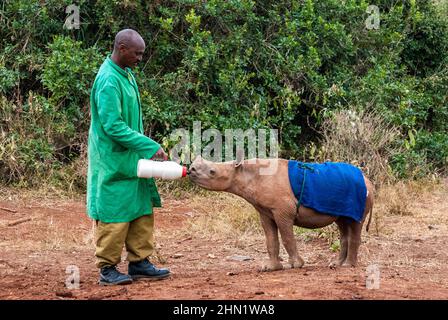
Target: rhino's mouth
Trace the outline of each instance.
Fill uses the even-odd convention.
[[[197,184],[198,182],[198,178],[197,174],[193,172],[189,172],[188,175],[189,179],[193,182]]]
[[[206,185],[202,183],[200,177],[195,173],[190,173],[189,176],[189,178],[192,182],[201,187],[206,188]]]

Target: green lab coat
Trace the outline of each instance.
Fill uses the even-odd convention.
[[[160,147],[158,143],[144,135],[140,101],[140,97],[134,75],[130,69],[123,70],[108,57],[101,66],[94,82],[90,97],[91,111],[91,124],[89,132],[88,145],[87,209],[88,215],[93,219],[108,223],[129,222],[143,215],[153,214],[152,207],[161,207],[161,200],[154,179],[143,179],[137,177],[137,161],[143,158],[148,159],[152,157]]]

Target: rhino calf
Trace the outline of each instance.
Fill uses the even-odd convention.
[[[223,191],[235,194],[243,198],[253,205],[260,215],[261,224],[264,229],[269,260],[262,265],[261,271],[271,271],[283,269],[279,256],[279,231],[284,246],[289,256],[289,268],[301,268],[304,264],[304,260],[299,256],[293,230],[294,225],[311,229],[323,227],[335,222],[338,226],[340,233],[340,251],[339,258],[330,265],[335,266],[356,266],[358,251],[361,241],[362,226],[367,215],[370,211],[370,216],[367,228],[369,227],[374,197],[374,188],[371,182],[363,176],[362,172],[357,168],[348,164],[339,164],[329,163],[312,165],[280,159],[255,159],[217,163],[206,160],[198,156],[189,167],[189,177],[192,182],[205,189],[216,191]],[[346,212],[350,207],[361,213],[355,218],[350,212],[344,216],[330,213],[332,203],[336,206],[335,211]],[[342,173],[334,178],[325,175],[325,172],[335,172],[341,169]],[[352,178],[351,174],[344,174],[343,170],[348,170],[358,177]],[[268,173],[270,168],[276,168],[271,174],[261,173],[264,169]],[[296,174],[299,182],[295,185]],[[325,192],[321,192],[317,188],[323,188]],[[295,174],[293,169],[300,173]]]

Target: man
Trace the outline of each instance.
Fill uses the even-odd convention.
[[[156,268],[148,259],[154,250],[153,239],[153,207],[161,207],[161,202],[154,179],[141,179],[137,177],[137,163],[140,158],[168,160],[167,155],[157,142],[144,135],[139,92],[134,75],[130,68],[134,67],[141,61],[145,48],[145,42],[135,30],[125,29],[116,34],[112,56],[108,56],[100,68],[92,88],[90,100],[91,106],[91,124],[89,132],[88,145],[87,211],[89,216],[96,221],[96,249],[95,253],[97,266],[100,270],[100,285],[128,284],[137,279],[166,279],[170,274],[169,270]],[[120,262],[123,245],[127,248],[128,275],[118,271],[116,265]]]

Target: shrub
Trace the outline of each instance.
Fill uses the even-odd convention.
[[[309,155],[318,161],[339,161],[348,162],[362,167],[366,174],[378,185],[391,180],[393,176],[389,161],[395,156],[401,153],[403,150],[397,142],[401,135],[398,129],[394,126],[386,121],[381,115],[374,111],[370,111],[340,110],[326,116],[322,123],[321,130],[322,137],[319,150]]]
[[[44,177],[48,175],[52,168],[57,162],[54,156],[58,137],[64,134],[65,123],[67,119],[62,118],[52,110],[53,106],[44,98],[40,96],[33,96],[31,92],[27,103],[22,106],[7,101],[6,97],[0,97],[1,130],[0,143],[0,176],[3,183],[13,182],[28,186],[40,181]]]
[[[89,98],[90,89],[103,57],[94,46],[86,49],[82,49],[82,42],[74,40],[68,37],[60,36],[56,36],[53,41],[48,47],[50,51],[42,70],[42,85],[51,92],[51,98],[55,100],[55,103],[64,103],[67,105],[71,102],[77,105],[84,105]]]
[[[52,174],[58,182],[64,169],[76,175],[72,167],[81,155],[89,127],[88,102],[89,91],[99,64],[111,50],[115,33],[120,29],[129,27],[138,31],[146,41],[147,47],[142,64],[136,71],[141,94],[146,133],[161,143],[176,128],[192,129],[193,121],[202,121],[202,129],[261,128],[278,129],[282,156],[286,158],[299,158],[310,141],[317,145],[328,123],[326,115],[359,106],[358,117],[381,116],[384,123],[397,129],[401,134],[373,159],[365,159],[364,149],[348,160],[365,161],[374,176],[393,173],[400,177],[417,177],[432,172],[446,172],[446,146],[444,142],[448,128],[448,59],[444,53],[448,48],[446,0],[393,1],[385,0],[377,1],[380,11],[380,29],[366,29],[368,2],[329,0],[255,1],[251,0],[95,1],[79,0],[81,22],[80,29],[68,30],[63,28],[66,17],[65,8],[74,1],[9,0],[0,7],[0,94],[5,98],[0,113],[15,123],[2,120],[2,177],[3,181],[18,182],[27,177]],[[46,109],[48,114],[37,114],[29,109],[29,101]],[[379,147],[378,140],[359,148]],[[342,159],[348,155],[337,154],[333,149],[333,155]],[[404,153],[392,153],[403,148]],[[379,174],[380,163],[385,166]]]

